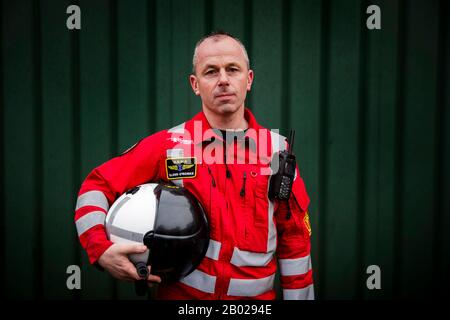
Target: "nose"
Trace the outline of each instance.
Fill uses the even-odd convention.
[[[220,70],[219,82],[219,86],[225,86],[229,85],[229,81],[226,71],[223,69]]]

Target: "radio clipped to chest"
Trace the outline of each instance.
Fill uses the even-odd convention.
[[[296,163],[296,159],[293,153],[293,147],[295,135],[295,130],[291,130],[288,142],[289,145],[288,150],[284,150],[279,153],[279,161],[278,172],[272,176],[269,188],[269,199],[273,201],[274,199],[281,200],[288,200],[290,196],[292,189],[293,182],[295,177]]]

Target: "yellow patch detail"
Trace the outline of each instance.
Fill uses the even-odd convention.
[[[172,180],[190,178],[195,178],[197,173],[197,163],[195,157],[182,157],[178,158],[166,158],[166,172],[168,180]]]
[[[303,221],[304,221],[305,226],[309,233],[309,237],[310,235],[311,237],[312,231],[310,224],[309,218],[308,211],[306,211],[305,214]]]

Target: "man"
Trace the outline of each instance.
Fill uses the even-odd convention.
[[[307,210],[309,199],[297,168],[291,196],[288,202],[270,201],[268,197],[268,188],[274,165],[270,167],[270,159],[287,146],[284,137],[265,129],[257,123],[253,115],[244,105],[247,91],[250,91],[254,76],[245,48],[239,40],[224,32],[217,32],[203,38],[196,45],[193,60],[193,73],[190,77],[190,84],[195,94],[201,98],[203,110],[192,119],[171,129],[158,132],[142,140],[128,151],[93,170],[82,184],[78,199],[75,219],[81,244],[87,251],[91,263],[100,265],[118,280],[139,280],[136,270],[127,258],[127,254],[144,252],[147,248],[143,246],[113,244],[107,239],[103,223],[109,207],[122,193],[137,185],[161,180],[170,181],[187,189],[194,194],[205,209],[210,227],[210,244],[205,258],[196,270],[176,283],[163,283],[158,276],[150,275],[147,281],[159,283],[157,296],[161,299],[276,299],[273,284],[278,262],[280,269],[280,278],[284,299],[314,299],[314,294],[310,254],[310,230]],[[179,163],[185,161],[196,165],[173,171],[173,162]]]

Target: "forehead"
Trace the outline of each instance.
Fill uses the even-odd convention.
[[[223,62],[228,62],[245,63],[245,56],[242,48],[239,43],[235,40],[229,37],[222,37],[218,39],[207,39],[201,43],[197,50],[197,63],[200,65]]]

